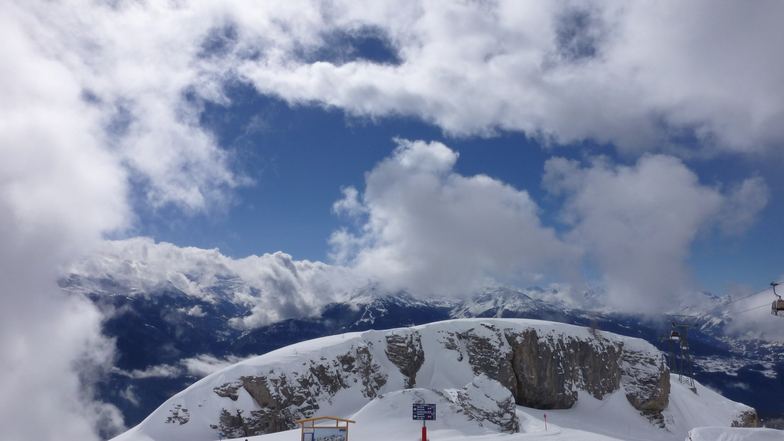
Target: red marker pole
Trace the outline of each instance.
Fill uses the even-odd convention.
[[[546,415],[545,413],[544,415],[545,431],[547,431]]]
[[[422,441],[427,441],[426,420],[423,420],[422,437]]]

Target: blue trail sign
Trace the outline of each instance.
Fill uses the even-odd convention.
[[[431,404],[413,403],[413,420],[436,420],[436,404]]]

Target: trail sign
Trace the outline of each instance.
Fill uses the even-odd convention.
[[[413,420],[436,420],[436,404],[413,403]]]

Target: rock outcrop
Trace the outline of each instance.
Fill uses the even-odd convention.
[[[216,395],[238,401],[241,390],[247,393],[260,410],[249,410],[237,409],[234,413],[222,408],[219,421],[215,428],[220,433],[232,437],[241,437],[276,432],[294,428],[296,419],[312,416],[320,409],[319,402],[320,398],[333,396],[342,390],[356,387],[366,399],[375,398],[379,389],[387,382],[387,376],[374,360],[367,345],[353,346],[346,352],[329,359],[322,357],[302,364],[308,367],[303,373],[291,375],[270,371],[268,375],[254,376],[242,376],[236,381],[222,384],[212,389]]]
[[[624,347],[623,341],[606,339],[599,333],[592,333],[588,339],[570,335],[540,335],[535,328],[522,331],[511,329],[502,330],[492,325],[480,324],[485,330],[476,333],[475,328],[450,336],[448,347],[461,352],[463,347],[466,354],[460,353],[459,358],[467,356],[476,376],[482,374],[498,381],[511,391],[518,405],[542,409],[568,409],[576,402],[579,390],[583,390],[600,399],[624,386],[627,398],[632,406],[646,414],[660,417],[660,412],[667,407],[669,392],[669,371],[662,356],[655,352]]]
[[[749,410],[747,411],[741,412],[737,419],[732,423],[732,427],[743,427],[750,428],[757,427],[758,421],[758,415],[755,410]]]
[[[400,371],[407,379],[406,384],[406,388],[411,388],[415,386],[416,382],[416,375],[424,362],[425,356],[421,342],[421,337],[417,331],[402,332],[398,333],[393,331],[385,336],[387,346],[386,355],[389,360],[398,367]]]
[[[535,329],[520,333],[510,332],[506,336],[512,348],[513,357],[512,364],[517,380],[517,387],[514,391],[517,403],[524,406],[545,409],[561,409],[570,408],[577,400],[577,390],[584,390],[599,399],[619,388],[622,371],[620,361],[622,350],[622,343],[605,340],[582,340],[569,337],[557,338],[551,335],[540,337]]]
[[[454,401],[469,418],[478,421],[481,426],[492,425],[500,432],[511,433],[517,433],[520,429],[520,423],[516,415],[516,404],[511,392],[498,382],[480,374],[472,382],[456,393]]]

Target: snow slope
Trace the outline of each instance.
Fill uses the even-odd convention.
[[[784,439],[784,432],[780,430],[760,428],[749,429],[747,428],[736,428],[708,427],[703,427],[692,430],[689,435],[688,441],[780,441]]]
[[[672,378],[669,405],[663,413],[665,428],[659,427],[629,404],[624,387],[599,399],[580,391],[579,398],[571,409],[546,411],[518,406],[505,407],[512,394],[495,380],[475,375],[466,359],[443,344],[448,333],[463,332],[470,328],[485,333],[492,327],[515,326],[536,330],[541,339],[564,335],[589,341],[592,337],[587,329],[564,324],[531,320],[473,319],[450,321],[393,331],[372,331],[327,337],[296,344],[234,365],[208,376],[170,399],[138,426],[118,437],[114,441],[208,441],[216,438],[216,416],[225,408],[231,414],[241,409],[261,409],[244,388],[235,388],[236,399],[218,395],[215,391],[237,383],[239,377],[263,375],[285,382],[320,362],[325,366],[333,365],[351,349],[366,348],[387,378],[374,394],[368,394],[362,383],[367,379],[344,374],[342,381],[355,385],[326,396],[318,388],[324,385],[309,385],[308,402],[318,403],[318,413],[312,416],[330,416],[355,420],[349,432],[352,440],[392,441],[421,439],[421,422],[411,420],[412,403],[419,402],[435,403],[438,411],[437,421],[428,422],[428,438],[432,440],[575,440],[632,440],[665,441],[686,439],[690,430],[703,426],[729,426],[748,406],[732,402],[697,384],[696,394]],[[415,388],[406,388],[407,377],[385,355],[388,334],[409,334],[412,329],[422,335],[422,348],[426,356],[417,373]],[[240,439],[261,441],[292,441],[300,438],[299,429]],[[641,340],[604,333],[604,338],[622,342],[625,347],[643,351],[657,351],[651,345]],[[515,423],[516,433],[500,433],[511,423]],[[547,413],[547,430],[542,416]]]
[[[386,394],[372,401],[357,412],[341,416],[356,421],[349,429],[349,440],[397,441],[401,440],[414,441],[421,439],[421,422],[411,420],[412,403],[424,400],[437,405],[437,420],[427,422],[428,439],[434,441],[610,441],[617,440],[640,441],[675,441],[688,440],[691,434],[691,441],[778,441],[784,439],[784,432],[771,429],[747,429],[723,427],[701,427],[690,431],[689,424],[711,424],[732,409],[721,397],[698,385],[698,396],[685,387],[674,387],[670,398],[693,406],[687,416],[680,412],[684,409],[670,411],[673,420],[665,430],[655,427],[647,419],[631,408],[622,393],[617,392],[599,401],[587,395],[582,396],[574,408],[567,410],[540,410],[522,407],[517,407],[517,416],[521,422],[520,434],[502,434],[469,419],[459,413],[439,394],[427,389],[414,389]],[[267,435],[238,438],[250,441],[299,441],[300,430],[296,429]],[[139,425],[116,439],[114,441],[158,441]],[[544,419],[547,414],[547,431]]]

